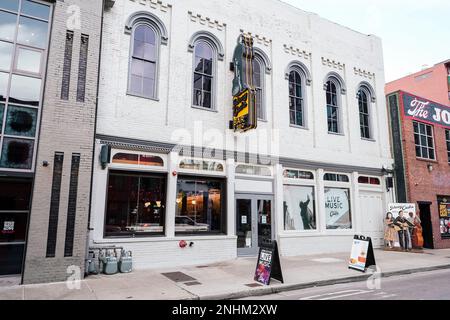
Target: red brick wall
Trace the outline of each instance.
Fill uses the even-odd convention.
[[[401,90],[406,91],[444,105],[450,106],[450,101],[448,95],[448,91],[447,68],[443,62],[432,67],[385,84],[385,91],[386,95]]]
[[[420,201],[429,202],[433,202],[430,208],[433,228],[434,247],[438,249],[443,248],[450,248],[450,239],[441,239],[439,223],[439,215],[437,199],[438,196],[447,196],[450,200],[450,166],[448,162],[447,151],[445,137],[445,129],[435,125],[433,126],[436,160],[425,160],[417,159],[415,151],[413,124],[413,120],[404,117],[403,108],[403,100],[400,94],[400,110],[402,121],[402,126],[403,150],[405,166],[405,174],[408,200],[412,203],[416,203]],[[432,164],[433,170],[430,172],[428,168],[428,164]]]

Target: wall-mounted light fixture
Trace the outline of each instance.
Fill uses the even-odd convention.
[[[427,164],[428,171],[431,172],[433,171],[433,166],[430,162],[429,164]]]

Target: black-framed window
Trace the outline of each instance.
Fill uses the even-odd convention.
[[[447,149],[448,162],[450,163],[450,130],[445,130],[446,143]]]
[[[363,88],[361,88],[358,92],[359,117],[360,119],[360,133],[362,138],[369,139],[371,138],[370,125],[369,96],[368,92]]]
[[[327,114],[328,132],[333,133],[340,133],[340,126],[339,122],[340,115],[339,104],[340,102],[338,96],[338,92],[340,91],[340,87],[338,90],[338,85],[334,80],[329,80],[326,85],[327,87],[326,92]]]
[[[118,171],[113,171],[109,173],[104,231],[105,237],[118,236],[128,236],[132,237],[137,236],[163,235],[165,226],[166,190],[166,176],[163,174],[157,174],[137,173]]]
[[[226,199],[225,180],[216,178],[205,177],[179,176],[177,183],[176,212],[175,215],[175,234],[224,234],[226,231]]]
[[[208,43],[202,40],[197,42],[195,45],[194,54],[195,54],[194,69],[193,92],[193,105],[209,109],[213,109],[214,73],[215,53],[213,47]]]
[[[296,70],[292,70],[289,75],[289,101],[290,123],[291,125],[304,126],[304,118],[303,107],[304,103],[303,98],[302,77],[300,73]]]
[[[434,140],[433,133],[433,126],[419,122],[413,121],[414,136],[416,155],[419,158],[435,160]]]

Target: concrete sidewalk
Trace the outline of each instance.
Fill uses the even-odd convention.
[[[263,286],[253,281],[253,275],[256,264],[256,258],[240,258],[227,262],[200,266],[182,267],[160,270],[138,270],[128,274],[119,274],[111,276],[101,275],[91,276],[82,281],[80,289],[68,289],[65,283],[57,283],[19,286],[15,285],[0,286],[0,300],[13,299],[81,299],[85,300],[98,299],[218,299],[233,299],[330,284],[364,280],[371,275],[348,269],[347,264],[349,253],[337,253],[333,254],[295,257],[282,257],[281,260],[285,284],[273,280],[270,286]],[[426,250],[422,253],[410,253],[375,250],[377,265],[384,276],[388,276],[439,269],[450,268],[450,249],[444,250]],[[172,280],[162,274],[172,273]],[[3,278],[0,282],[6,283],[7,279]]]

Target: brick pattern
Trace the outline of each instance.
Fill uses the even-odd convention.
[[[93,145],[95,125],[101,24],[102,16],[102,1],[65,0],[52,2],[54,6],[48,55],[48,62],[40,127],[39,141],[37,147],[36,168],[31,209],[26,254],[24,266],[23,279],[24,284],[60,281],[65,281],[71,274],[67,273],[69,266],[80,267],[80,276],[84,275],[90,196],[90,191],[93,156]],[[62,168],[60,201],[54,258],[46,258],[46,243],[48,234],[49,212],[51,203],[52,169],[41,164],[45,161],[51,162],[56,151],[69,155],[79,154],[78,183],[76,194],[74,192],[74,180],[71,181],[72,161],[64,161]],[[67,59],[71,51],[73,62],[78,62],[82,53],[82,35],[89,35],[89,42],[86,51],[85,81],[84,103],[77,101],[78,83],[80,67],[77,63],[72,63],[69,69]],[[80,10],[80,28],[73,29],[72,49],[66,47],[68,23],[74,14],[69,10],[69,6],[77,6]],[[66,232],[69,231],[67,238],[71,239],[72,219],[74,217],[72,257],[65,256],[71,245],[66,246]],[[66,99],[61,99],[62,87],[68,87]],[[73,210],[75,205],[75,216],[70,217]],[[62,73],[69,79],[63,81]]]
[[[412,119],[407,119],[403,117],[403,105],[401,95],[399,96],[400,102],[399,111],[402,115],[401,120],[403,151],[405,167],[405,176],[407,187],[407,197],[408,201],[413,203],[422,202],[432,202],[430,207],[433,233],[434,248],[439,249],[446,248],[450,248],[450,239],[441,239],[440,226],[438,202],[438,196],[446,196],[450,199],[450,174],[449,165],[447,159],[447,153],[445,135],[445,129],[438,126],[433,126],[434,142],[435,146],[436,160],[424,160],[416,158],[413,123]],[[432,164],[433,170],[430,172],[428,168],[428,164]]]
[[[73,255],[73,247],[75,227],[76,215],[77,196],[78,182],[79,171],[80,159],[80,154],[73,154],[72,157],[71,170],[70,179],[69,194],[67,216],[66,234],[65,241],[64,256],[69,257]]]
[[[60,201],[61,184],[63,163],[64,159],[64,154],[57,152],[54,157],[54,161],[53,178],[51,192],[50,208],[48,229],[47,246],[46,257],[54,257],[55,255],[57,236],[58,221]]]
[[[73,45],[73,39],[74,35],[73,31],[68,30],[66,34],[66,39],[64,57],[64,63],[62,77],[61,95],[61,99],[66,100],[70,99],[69,98],[70,81],[71,73],[72,57]]]
[[[87,59],[89,39],[89,37],[90,36],[82,34],[81,37],[80,53],[79,62],[78,76],[77,91],[77,102],[84,102],[85,98],[86,77],[87,69]]]

